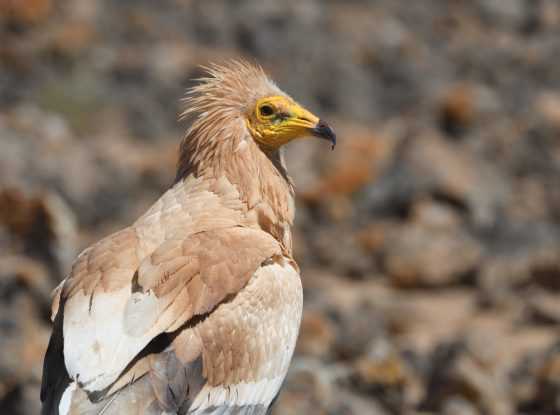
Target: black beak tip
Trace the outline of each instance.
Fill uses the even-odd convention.
[[[312,131],[314,136],[330,141],[332,145],[330,150],[334,150],[336,143],[336,135],[331,127],[323,120],[319,120],[319,121]]]

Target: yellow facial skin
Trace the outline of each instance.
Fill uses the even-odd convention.
[[[327,138],[321,134],[317,133],[318,126],[322,125],[319,118],[289,98],[284,96],[270,96],[258,100],[253,110],[247,117],[247,125],[257,143],[266,150],[274,150],[296,138],[313,135]],[[334,134],[331,129],[332,137],[328,137],[334,144]]]

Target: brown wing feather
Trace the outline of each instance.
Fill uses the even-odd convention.
[[[226,297],[239,291],[245,284],[263,261],[275,255],[281,255],[279,244],[268,234],[259,230],[237,227],[226,229],[198,233],[185,240],[175,240],[167,241],[142,262],[138,270],[137,283],[143,293],[152,291],[158,299],[161,308],[166,309],[159,319],[165,319],[169,313],[177,317],[174,323],[166,331],[173,331],[193,316],[207,313]]]
[[[116,290],[130,284],[130,277],[141,263],[137,251],[139,241],[134,227],[128,227],[103,239],[84,251],[77,259],[73,265],[71,275],[65,283],[62,296],[65,298],[72,297],[77,291],[82,290],[89,295],[94,295],[96,290],[107,292]]]

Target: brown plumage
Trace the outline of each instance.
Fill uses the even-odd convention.
[[[293,187],[282,160],[281,145],[306,134],[334,140],[334,134],[326,124],[297,104],[270,81],[260,68],[241,62],[231,62],[227,65],[207,67],[208,76],[188,94],[186,114],[196,117],[181,146],[175,183],[146,213],[130,226],[98,242],[78,255],[70,274],[56,290],[53,305],[54,328],[45,360],[41,396],[44,414],[264,414],[277,394],[287,371],[297,336],[302,310],[302,293],[298,267],[292,258],[291,227],[294,218]]]

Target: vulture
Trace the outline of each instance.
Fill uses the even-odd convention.
[[[52,309],[53,329],[44,361],[41,392],[42,415],[215,414],[266,414],[279,392],[290,363],[298,335],[302,312],[302,288],[298,266],[293,258],[291,229],[294,219],[294,187],[284,165],[283,146],[296,138],[318,136],[335,144],[336,138],[330,126],[292,99],[271,81],[260,66],[241,61],[230,61],[220,65],[212,64],[204,68],[206,75],[187,93],[185,114],[193,120],[179,148],[177,172],[173,185],[134,223],[85,249],[76,259],[67,278],[55,289]]]

